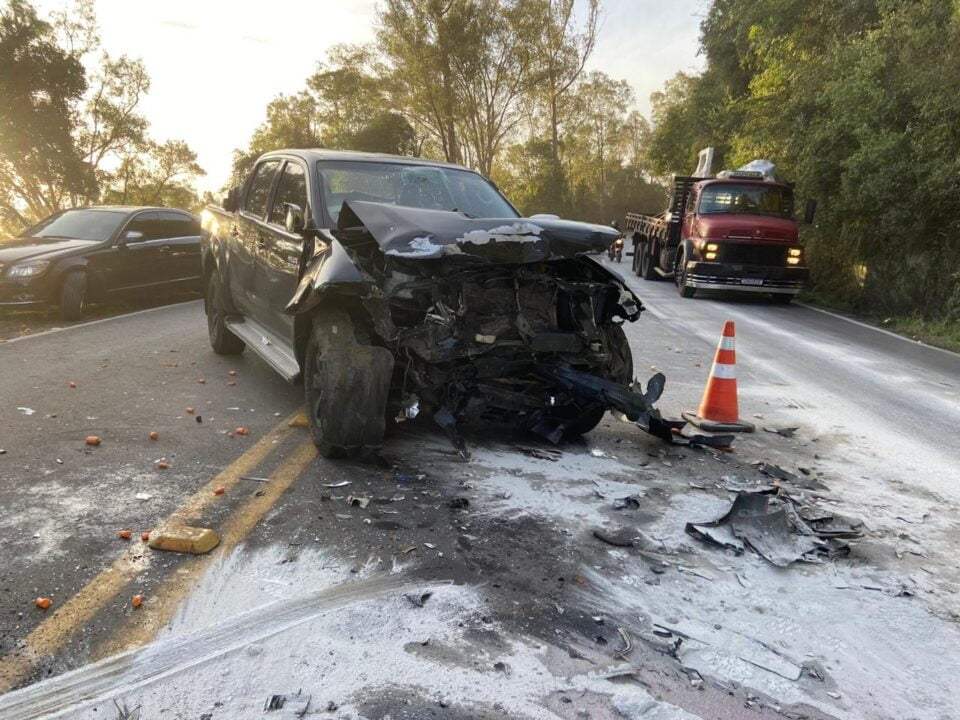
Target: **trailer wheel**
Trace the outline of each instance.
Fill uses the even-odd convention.
[[[686,248],[678,256],[678,260],[674,272],[675,281],[679,294],[684,298],[693,298],[696,292],[696,288],[687,286],[687,274],[686,267],[687,261]]]
[[[385,429],[385,413],[395,360],[388,349],[360,342],[352,319],[345,309],[329,308],[316,312],[304,364],[304,385],[307,414],[313,440],[322,456],[331,458],[375,452],[382,446]]]
[[[638,274],[642,279],[649,281],[658,280],[660,276],[656,271],[654,266],[653,259],[649,251],[649,243],[644,241],[641,246],[640,270]]]

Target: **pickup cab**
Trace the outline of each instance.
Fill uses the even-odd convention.
[[[507,423],[555,440],[589,431],[600,422],[617,387],[631,403],[632,358],[621,324],[637,319],[643,307],[624,282],[595,259],[619,234],[608,227],[566,221],[546,215],[523,218],[491,182],[467,168],[413,158],[322,150],[283,150],[261,156],[242,187],[231,189],[221,207],[212,205],[203,210],[201,241],[207,324],[213,351],[231,355],[250,348],[290,382],[303,382],[310,429],[321,454],[332,457],[373,452],[381,445],[387,416],[400,421],[423,415],[439,424],[462,453],[466,450],[457,428],[468,423]]]

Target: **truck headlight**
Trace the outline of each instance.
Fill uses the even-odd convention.
[[[714,252],[718,251],[719,247],[717,243],[708,243],[706,246],[706,251],[710,252]]]
[[[21,278],[34,277],[43,273],[51,262],[46,260],[37,261],[14,265],[7,271],[7,276],[11,278]]]
[[[718,257],[716,252],[706,252],[705,255],[705,259],[709,261],[714,260]]]
[[[802,248],[790,248],[788,251],[788,256],[793,257],[797,257],[797,258],[801,257],[802,253]]]

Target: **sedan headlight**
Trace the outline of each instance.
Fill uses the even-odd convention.
[[[11,266],[6,275],[11,278],[21,278],[34,277],[43,273],[49,265],[51,261],[44,260],[25,263]]]

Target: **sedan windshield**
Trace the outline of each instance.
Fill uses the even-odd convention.
[[[724,183],[709,185],[703,190],[699,210],[700,214],[737,213],[771,215],[789,218],[793,217],[793,197],[790,191],[781,187],[758,184],[736,184]]]
[[[100,241],[109,239],[128,215],[124,212],[88,209],[74,209],[49,217],[25,231],[21,236],[27,238],[65,238]]]
[[[436,210],[458,211],[472,217],[487,218],[513,218],[519,215],[489,182],[474,172],[449,168],[391,163],[332,161],[320,163],[320,171],[323,181],[325,201],[329,215],[336,224],[343,201],[357,200]]]

